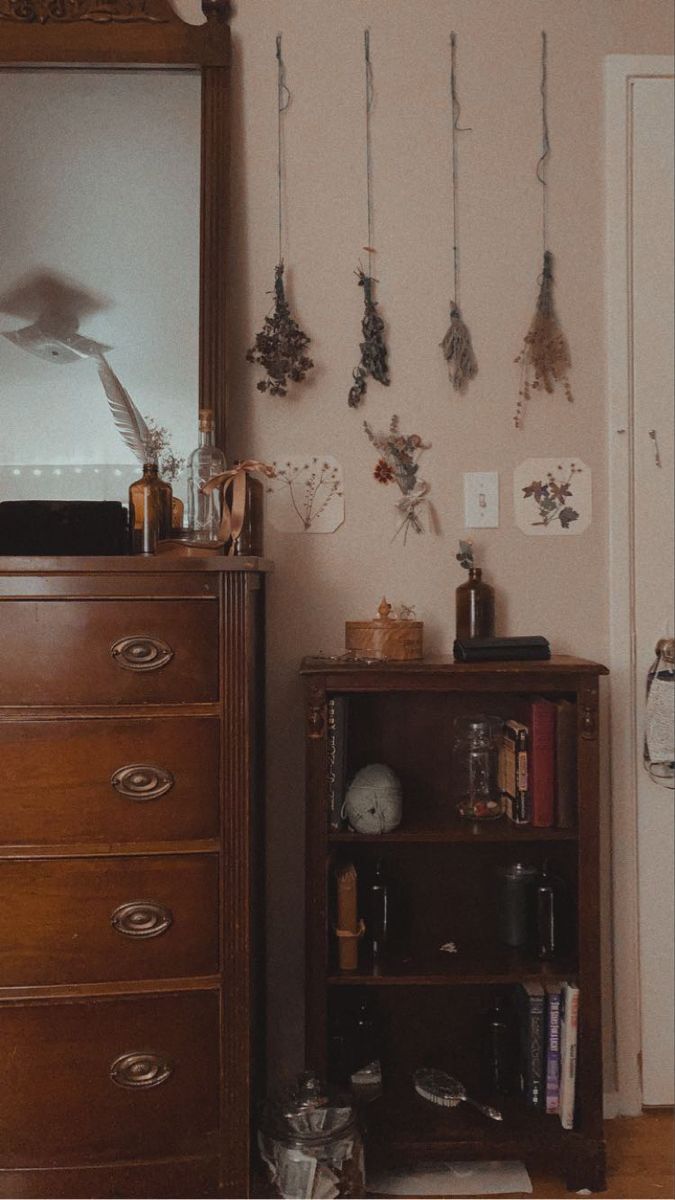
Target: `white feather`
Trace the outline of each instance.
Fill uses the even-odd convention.
[[[146,423],[126,390],[103,356],[98,357],[98,371],[110,408],[115,424],[123,440],[141,462],[144,462],[147,456],[147,448],[150,436]]]

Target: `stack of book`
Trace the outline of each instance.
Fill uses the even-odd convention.
[[[579,989],[577,985],[565,982],[526,982],[518,987],[518,1005],[520,1013],[521,1063],[521,1088],[528,1106],[550,1114],[558,1114],[563,1129],[572,1129],[574,1124],[579,998]]]
[[[567,700],[551,701],[540,697],[519,703],[518,719],[504,721],[499,759],[499,785],[503,798],[507,817],[515,823],[542,827],[573,828],[576,824],[577,765],[576,756],[576,706]]]

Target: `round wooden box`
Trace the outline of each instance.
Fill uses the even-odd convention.
[[[345,649],[365,658],[399,661],[414,661],[423,659],[423,622],[409,619],[398,619],[389,617],[390,606],[383,600],[378,618],[367,621],[348,621],[345,625]]]

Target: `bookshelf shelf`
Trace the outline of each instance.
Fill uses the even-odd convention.
[[[356,971],[342,972],[332,967],[326,981],[331,987],[400,987],[464,985],[484,984],[495,985],[515,984],[526,980],[555,980],[563,978],[573,981],[578,971],[574,961],[543,962],[501,949],[467,960],[463,955],[439,955],[424,959],[414,958],[388,959],[373,966],[372,962],[364,961]]]
[[[328,843],[334,845],[357,845],[459,843],[479,845],[495,843],[563,842],[576,841],[578,836],[576,829],[536,828],[529,826],[518,826],[502,819],[485,825],[477,826],[466,822],[438,827],[407,825],[387,834],[377,835],[363,835],[344,830],[328,832]]]
[[[437,659],[414,664],[342,664],[319,659],[303,661],[307,710],[306,1060],[335,1075],[335,1029],[344,1044],[350,1018],[364,1005],[377,1015],[384,1090],[380,1098],[362,1105],[367,1161],[395,1164],[418,1159],[518,1158],[556,1165],[571,1189],[603,1190],[605,1183],[603,1128],[599,941],[598,701],[600,665],[580,659],[555,658],[546,663],[457,664]],[[577,759],[567,794],[577,818],[573,828],[540,828],[501,820],[474,826],[457,817],[452,789],[452,728],[456,716],[484,713],[522,722],[530,704],[541,697],[567,712],[566,729]],[[508,1002],[525,986],[541,994],[562,981],[579,986],[579,1030],[574,1129],[564,1130],[558,1117],[530,1107],[522,1095],[498,1097],[485,1093],[483,1017],[497,997]],[[574,918],[568,945],[555,961],[541,961],[531,953],[506,949],[499,940],[499,880],[514,861],[549,868],[563,883]],[[386,954],[374,960],[366,931],[355,971],[339,970],[335,932],[335,874],[346,863],[353,864],[360,885],[359,916],[367,887],[380,863],[390,886],[392,936]],[[387,763],[403,784],[403,821],[392,833],[363,835],[332,826],[353,773],[369,763]],[[412,1086],[413,1072],[420,1066],[436,1066],[461,1078],[471,1096],[503,1108],[504,1122],[491,1122],[465,1104],[449,1110],[420,1099]],[[346,746],[340,763],[336,754],[336,728]],[[440,946],[454,942],[458,953],[441,953]]]
[[[361,1107],[361,1120],[366,1132],[371,1161],[388,1157],[388,1146],[395,1141],[402,1162],[440,1158],[537,1158],[551,1152],[563,1155],[574,1152],[579,1136],[572,1131],[563,1130],[556,1116],[531,1111],[521,1100],[494,1096],[489,1099],[503,1114],[503,1123],[490,1123],[467,1103],[448,1109],[429,1104],[419,1097],[409,1083],[400,1081],[384,1091],[381,1097]]]

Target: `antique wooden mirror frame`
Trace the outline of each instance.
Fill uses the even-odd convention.
[[[199,332],[199,405],[215,410],[217,443],[225,450],[226,424],[226,300],[229,158],[230,0],[201,0],[206,23],[189,26],[176,13],[168,0],[0,0],[0,68],[41,67],[138,68],[185,67],[201,71],[200,295]]]

